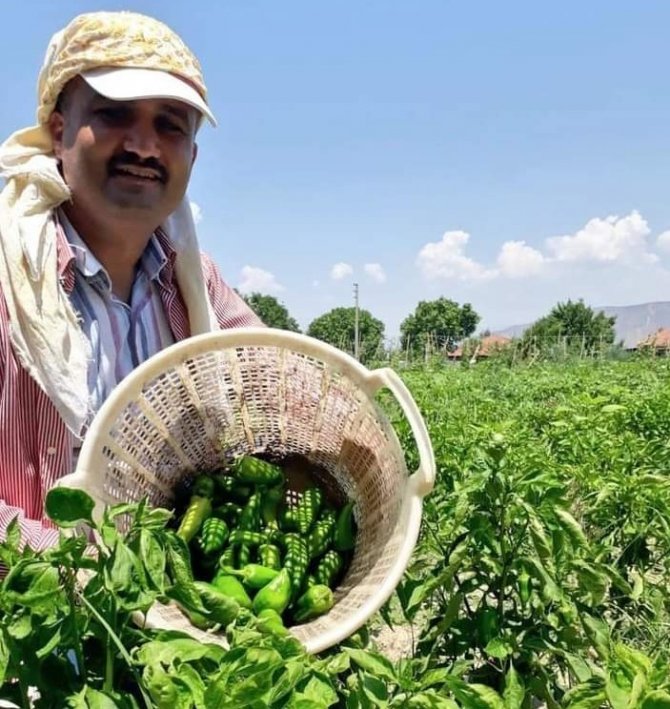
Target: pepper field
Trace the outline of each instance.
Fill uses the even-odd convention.
[[[294,638],[266,633],[237,620],[226,631],[231,648],[202,644],[179,633],[136,627],[130,616],[179,586],[178,559],[164,528],[170,514],[141,504],[113,507],[98,530],[101,539],[95,559],[87,555],[87,538],[63,539],[56,549],[36,554],[18,549],[18,527],[0,547],[0,559],[11,571],[0,587],[0,698],[28,708],[35,690],[43,697],[34,706],[254,709],[288,707],[303,709],[401,707],[448,709],[508,709],[531,707],[655,709],[670,708],[670,360],[630,359],[508,366],[501,361],[400,370],[427,421],[439,470],[435,488],[425,502],[422,532],[408,572],[384,610],[370,622],[372,642],[363,631],[319,656],[308,656]],[[413,641],[402,658],[384,656],[373,640],[386,622]],[[409,428],[397,411],[390,409],[411,469],[417,465]],[[72,500],[67,526],[89,514],[92,501]],[[116,532],[114,517],[129,513],[134,520],[125,538]],[[75,581],[83,568],[96,575],[83,591]]]
[[[451,672],[446,685],[463,706],[498,706],[497,699],[480,685],[488,686],[509,700],[507,706],[530,706],[531,698],[550,707],[670,707],[670,364],[667,360],[632,359],[625,361],[583,361],[510,368],[499,362],[405,372],[405,379],[424,414],[431,435],[438,468],[437,488],[426,500],[423,531],[411,569],[400,588],[391,616],[415,625],[415,654],[425,676],[438,669]],[[412,449],[409,431],[402,429],[405,449]]]

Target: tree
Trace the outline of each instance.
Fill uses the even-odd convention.
[[[307,330],[307,335],[317,338],[352,354],[354,353],[355,326],[355,307],[348,308],[338,307],[320,316],[311,322]],[[359,309],[359,332],[360,358],[361,362],[366,363],[374,359],[383,341],[384,333],[384,324],[372,316],[368,310]]]
[[[442,297],[432,301],[420,301],[414,313],[406,318],[401,324],[401,347],[415,355],[423,355],[428,348],[444,352],[453,350],[457,342],[470,335],[474,332],[480,317],[468,302],[461,307],[454,301]]]
[[[269,327],[287,330],[296,332],[300,332],[299,326],[296,320],[289,315],[287,308],[274,297],[255,292],[247,296],[242,296],[245,301],[254,312],[258,315],[265,325]]]
[[[528,352],[532,349],[544,350],[557,345],[571,352],[592,353],[612,344],[615,338],[614,325],[617,317],[608,317],[602,312],[596,313],[580,299],[578,302],[568,301],[564,303],[558,303],[548,314],[534,323],[523,334],[521,345],[524,352]]]

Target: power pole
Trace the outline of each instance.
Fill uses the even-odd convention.
[[[359,298],[358,300],[359,288],[358,283],[354,283],[355,320],[354,323],[354,356],[356,360],[360,360],[359,331]]]

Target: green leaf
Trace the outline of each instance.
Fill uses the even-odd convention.
[[[544,527],[535,514],[531,513],[529,519],[529,529],[534,546],[539,558],[544,566],[550,566],[553,562],[553,552],[550,539],[547,535]]]
[[[413,578],[408,574],[398,586],[395,590],[400,603],[401,608],[406,619],[411,621],[427,596],[430,590],[428,586],[423,579]]]
[[[447,685],[465,709],[505,709],[504,701],[500,695],[493,689],[487,686],[479,684],[467,684],[462,680],[455,678],[449,678]]]
[[[567,510],[558,507],[553,510],[558,522],[566,533],[574,549],[577,550],[583,548],[588,549],[589,546],[588,541],[581,526],[577,521]]]
[[[140,533],[140,558],[144,566],[149,584],[159,592],[163,592],[165,584],[164,580],[166,564],[166,554],[153,533],[147,529],[142,529]]]
[[[663,690],[653,690],[645,696],[640,706],[640,709],[670,709],[670,694]]]
[[[209,658],[216,662],[220,661],[221,656],[225,653],[225,648],[213,645],[205,644],[193,638],[175,633],[171,636],[167,635],[158,640],[146,642],[137,649],[135,657],[138,663],[144,665],[161,664],[171,667],[179,663],[195,662],[204,658]]]
[[[323,677],[315,674],[309,680],[303,689],[302,693],[305,698],[310,699],[316,702],[320,702],[320,706],[325,707],[330,707],[338,702],[338,696],[331,683]]]
[[[505,683],[503,695],[503,701],[505,709],[518,709],[523,706],[523,702],[525,697],[525,689],[523,683],[512,663],[505,677]]]
[[[601,679],[594,679],[572,688],[564,695],[562,705],[567,709],[600,709],[606,700],[606,693]]]
[[[629,571],[629,575],[633,578],[633,586],[631,595],[631,599],[635,601],[639,600],[643,593],[644,589],[644,578],[637,569],[634,568]]]
[[[117,593],[131,590],[136,584],[134,572],[135,567],[139,562],[136,556],[123,541],[117,539],[106,573],[109,587],[113,592]]]
[[[277,704],[296,688],[298,684],[309,670],[303,659],[298,660],[290,660],[285,664],[283,672],[275,677],[272,689],[268,699],[270,706],[283,706],[283,704]],[[337,671],[332,674],[337,674]]]
[[[355,664],[364,670],[371,673],[377,677],[393,682],[397,681],[396,675],[392,663],[386,658],[380,654],[358,649],[344,648],[344,652],[346,652]]]
[[[203,706],[204,702],[204,694],[206,687],[205,681],[207,677],[203,677],[191,664],[181,663],[179,666],[176,674],[180,684],[178,687],[179,694],[184,697],[184,705],[190,708],[192,705],[199,706]]]
[[[409,709],[458,709],[458,705],[452,700],[442,696],[430,690],[412,695],[407,701],[405,705]]]
[[[12,638],[19,641],[28,637],[33,632],[32,621],[32,617],[27,614],[19,617],[9,623],[6,628],[7,634]]]
[[[377,676],[364,672],[359,673],[362,691],[369,700],[377,707],[388,707],[388,691],[385,683]]]
[[[435,668],[427,671],[421,675],[421,686],[427,688],[436,685],[444,685],[453,674],[445,668]]]
[[[601,412],[605,414],[617,413],[626,411],[626,407],[622,405],[618,404],[608,404],[601,407]]]
[[[613,649],[614,655],[618,663],[624,667],[631,678],[639,673],[647,675],[651,669],[652,665],[651,659],[643,653],[622,643],[616,643]]]
[[[6,529],[6,536],[5,543],[12,551],[18,551],[21,540],[21,533],[19,521],[19,515],[17,514],[9,523]]]
[[[349,670],[351,663],[349,656],[344,652],[338,652],[340,653],[326,659],[323,667],[326,672],[331,675],[336,675],[341,674]]]
[[[592,678],[593,673],[585,659],[578,655],[566,652],[563,655],[570,670],[575,676],[579,682],[585,682]]]
[[[587,614],[583,614],[581,619],[586,633],[600,657],[605,660],[609,657],[609,647],[610,643],[609,636],[609,630],[606,623]]]
[[[4,629],[0,628],[0,688],[4,684],[11,657]]]
[[[163,709],[175,705],[179,691],[174,677],[169,673],[158,663],[145,667],[142,676],[146,688],[155,704],[158,708]]]
[[[69,709],[118,709],[125,705],[118,702],[108,694],[94,689],[89,686],[85,686],[80,692],[68,698],[66,706]]]
[[[528,570],[540,583],[543,597],[549,600],[558,602],[562,599],[562,594],[561,590],[545,567],[539,559],[535,557],[524,557],[523,560]]]
[[[608,673],[605,683],[605,687],[606,695],[612,709],[629,709],[630,696],[630,692],[632,688],[632,683],[620,672]]]
[[[66,528],[74,527],[83,522],[93,525],[92,513],[95,506],[94,500],[84,491],[79,489],[62,487],[58,487],[48,490],[45,501],[45,510],[48,517],[55,523],[61,527]]]
[[[499,659],[504,659],[513,653],[514,649],[509,640],[501,637],[497,637],[490,640],[487,644],[484,650],[490,656]]]
[[[606,598],[610,583],[608,576],[584,561],[579,560],[575,560],[572,565],[577,571],[578,576],[581,586],[587,591],[590,596],[592,606],[598,606],[602,604]]]

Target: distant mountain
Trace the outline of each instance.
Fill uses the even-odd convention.
[[[615,328],[616,342],[623,341],[624,347],[632,347],[642,340],[662,327],[670,327],[670,302],[656,302],[625,306],[606,306],[592,307],[595,312],[601,311],[609,317],[616,316]],[[495,332],[508,337],[518,337],[531,325],[530,323],[523,325],[516,325]]]

